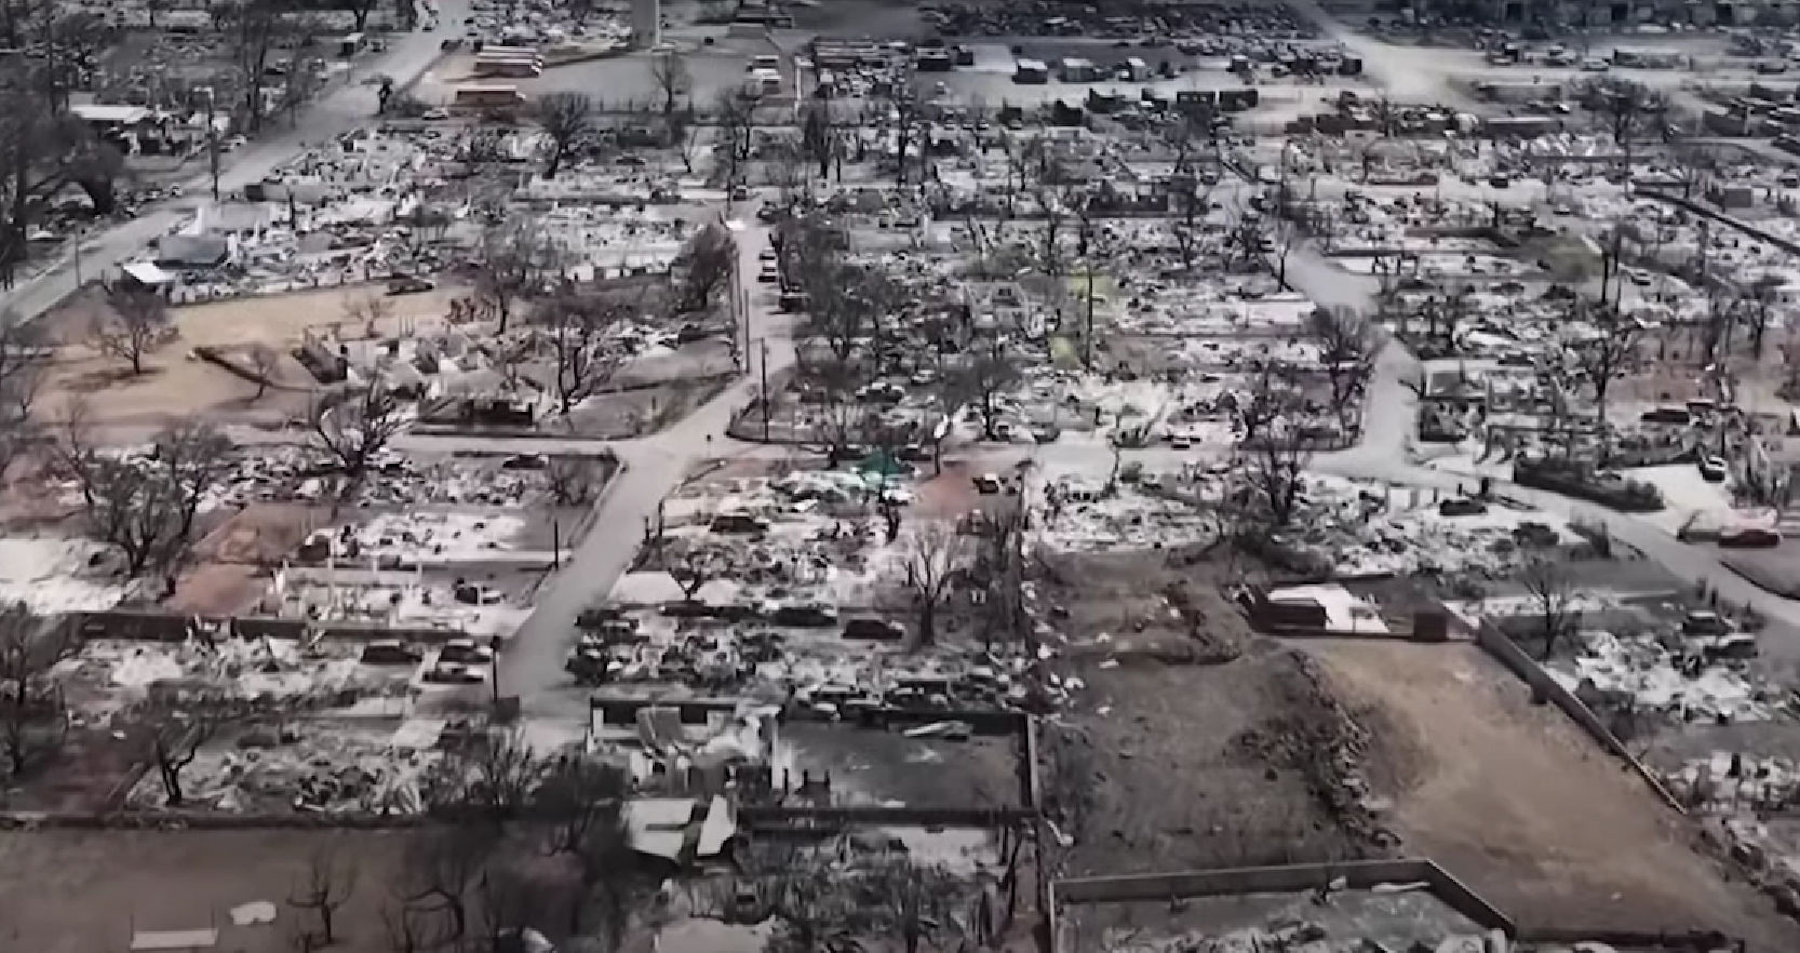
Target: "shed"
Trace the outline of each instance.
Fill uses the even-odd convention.
[[[121,270],[125,277],[138,285],[148,289],[158,290],[171,286],[177,282],[177,276],[150,261],[139,261],[122,264]]]
[[[134,931],[130,946],[131,953],[190,953],[196,951],[213,949],[217,944],[219,932],[216,928],[162,931]]]

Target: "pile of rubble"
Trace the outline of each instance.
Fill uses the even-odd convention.
[[[1580,632],[1580,652],[1572,659],[1552,659],[1545,668],[1564,687],[1603,706],[1656,714],[1684,723],[1734,723],[1772,720],[1782,708],[1786,693],[1757,687],[1749,678],[1747,665],[1731,661],[1738,645],[1754,653],[1754,640],[1745,632],[1738,641],[1722,641],[1719,636],[1689,636],[1677,633],[1624,635],[1600,630]]]
[[[1245,730],[1233,740],[1233,746],[1247,759],[1281,769],[1298,770],[1304,777],[1310,791],[1350,840],[1371,855],[1382,855],[1398,845],[1398,837],[1376,820],[1378,803],[1360,766],[1372,742],[1370,734],[1356,721],[1324,683],[1313,658],[1295,650],[1290,654],[1293,665],[1283,667],[1274,684],[1283,696],[1277,709],[1286,712]]]
[[[382,732],[344,724],[314,721],[247,726],[227,744],[203,746],[183,774],[184,804],[235,813],[307,813],[412,814],[423,810],[421,790],[444,755],[436,748],[447,724],[438,721],[418,720],[403,723],[398,731]],[[168,795],[153,771],[135,786],[128,799],[135,807],[164,807]]]

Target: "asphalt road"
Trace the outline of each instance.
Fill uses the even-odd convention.
[[[560,570],[539,593],[531,615],[513,637],[500,661],[500,691],[521,696],[525,712],[538,715],[584,715],[582,703],[555,689],[571,682],[562,668],[575,634],[574,622],[581,610],[602,601],[629,567],[645,527],[663,499],[708,458],[737,454],[747,447],[724,436],[735,413],[753,401],[765,354],[771,376],[793,365],[792,316],[779,312],[773,286],[757,283],[759,252],[768,245],[768,228],[755,221],[756,202],[737,203],[729,223],[735,232],[740,256],[735,292],[741,296],[752,358],[737,381],[673,427],[651,437],[610,444],[625,468],[603,494],[591,528]],[[547,450],[594,450],[593,442],[532,441]]]

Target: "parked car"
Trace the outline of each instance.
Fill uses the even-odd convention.
[[[486,681],[486,673],[482,668],[453,662],[441,662],[424,674],[423,678],[427,682],[439,684],[479,684]]]
[[[1725,548],[1773,548],[1781,543],[1781,535],[1778,531],[1762,527],[1748,526],[1731,528],[1721,531],[1718,541],[1719,546]]]
[[[905,628],[900,624],[889,620],[869,618],[854,618],[845,621],[842,637],[849,640],[894,642],[903,640],[905,636]]]
[[[398,275],[389,279],[387,290],[387,295],[401,295],[426,292],[434,289],[435,285],[432,281],[412,276]]]
[[[1000,493],[1004,485],[1002,480],[996,475],[991,473],[979,475],[973,478],[973,483],[979,494],[990,495]]]
[[[1704,480],[1715,483],[1724,481],[1728,475],[1729,469],[1726,461],[1717,456],[1710,455],[1700,457],[1698,461],[1698,469]]]

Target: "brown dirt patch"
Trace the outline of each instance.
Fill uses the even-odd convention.
[[[154,743],[152,726],[118,720],[71,727],[61,748],[36,765],[28,766],[25,781],[6,795],[4,802],[8,810],[88,813],[117,809]]]
[[[1307,656],[1256,634],[1204,576],[1208,567],[1172,569],[1162,553],[1056,559],[1046,588],[1058,629],[1082,634],[1067,650],[1084,682],[1068,731],[1049,733],[1050,761],[1046,784],[1052,811],[1077,828],[1066,874],[1120,873],[1345,859],[1382,855],[1386,842],[1356,798],[1356,775],[1386,758],[1385,747],[1337,702]]]
[[[324,512],[299,504],[257,504],[249,505],[217,526],[194,549],[198,561],[269,566],[291,558],[309,533],[316,528],[333,525]]]
[[[378,911],[387,898],[407,835],[398,833],[271,830],[239,831],[53,831],[0,833],[0,915],[5,916],[8,948],[53,953],[126,949],[133,930],[220,928],[218,949],[251,953],[285,953],[292,948],[290,926],[297,913],[284,903],[314,852],[328,846],[359,870],[358,889],[339,917],[340,943],[332,948],[347,953],[380,953],[388,948]],[[228,914],[229,907],[257,900],[275,901],[280,911],[274,925],[234,928]]]
[[[1720,868],[1693,849],[1695,831],[1553,707],[1532,705],[1523,685],[1475,646],[1345,641],[1307,643],[1341,694],[1380,713],[1398,742],[1415,753],[1408,772],[1377,780],[1377,791],[1395,799],[1390,823],[1402,835],[1406,854],[1432,857],[1526,927],[1656,930],[1716,929],[1748,938],[1755,949],[1794,949],[1800,930],[1776,915],[1747,885],[1727,882]]]
[[[216,617],[255,613],[262,596],[270,590],[270,581],[264,570],[241,564],[211,564],[198,567],[184,574],[178,581],[176,592],[162,604],[170,612]]]
[[[99,356],[84,342],[89,325],[103,302],[92,292],[59,308],[41,324],[49,340],[61,344],[39,405],[43,413],[59,413],[74,397],[87,401],[95,424],[154,426],[200,414],[225,414],[260,422],[277,422],[303,411],[311,383],[299,366],[285,359],[278,370],[279,381],[295,390],[271,390],[258,400],[256,384],[193,354],[195,347],[210,347],[233,353],[261,343],[286,352],[307,333],[342,324],[345,338],[362,338],[365,329],[343,320],[346,303],[384,292],[378,284],[285,295],[227,300],[172,309],[178,336],[149,355],[145,374],[129,375],[118,361]],[[376,327],[377,333],[389,336],[442,321],[450,300],[461,292],[457,288],[441,288],[428,293],[381,298],[394,312]]]

